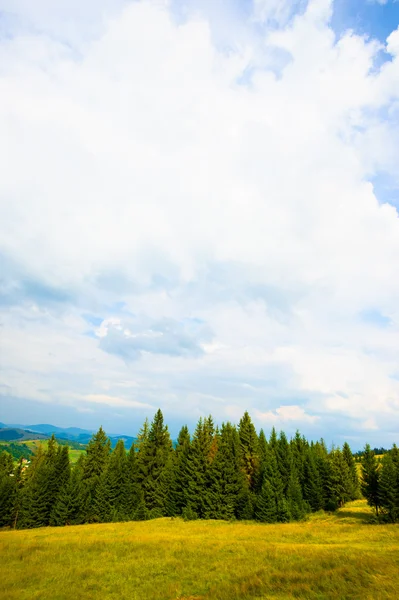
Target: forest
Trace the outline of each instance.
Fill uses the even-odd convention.
[[[237,427],[228,422],[216,427],[212,417],[200,418],[192,437],[186,425],[182,427],[174,445],[160,409],[150,423],[146,420],[139,433],[137,442],[127,451],[121,439],[112,451],[110,441],[102,427],[94,435],[75,466],[71,466],[68,445],[59,445],[53,435],[46,450],[39,446],[28,464],[22,457],[16,465],[10,454],[5,451],[0,455],[0,526],[24,528],[153,519],[165,516],[186,519],[256,520],[260,522],[273,523],[303,520],[311,512],[336,510],[350,500],[365,497],[379,519],[394,522],[399,519],[399,449],[394,445],[379,462],[368,444],[362,456],[360,477],[349,443],[328,450],[323,440],[310,442],[298,432],[289,440],[284,432],[277,433],[273,427],[268,439],[262,429],[258,434],[249,414],[245,412]]]

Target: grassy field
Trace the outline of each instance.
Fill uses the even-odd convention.
[[[179,519],[161,519],[145,522],[77,526],[24,531],[0,531],[0,597],[4,600],[124,599],[129,600],[197,600],[294,599],[397,599],[399,592],[399,526],[373,524],[369,522],[371,514],[362,500],[346,506],[335,515],[317,514],[305,523],[269,525],[212,521],[185,522]]]
[[[21,442],[15,441],[11,443],[26,445],[34,453],[39,445],[42,445],[44,450],[47,450],[48,440],[42,440],[37,439],[33,440],[24,440]],[[82,453],[86,454],[86,450],[83,446],[81,450],[69,448],[69,454],[71,463],[75,464]],[[0,442],[0,454],[2,450],[2,446],[7,446],[10,442],[3,441],[5,442]]]
[[[48,440],[30,440],[23,443],[30,448],[29,449],[34,453],[38,445],[42,445],[44,450],[47,450]],[[84,449],[81,450],[69,448],[69,453],[71,464],[75,464],[82,453],[86,454],[86,450]]]

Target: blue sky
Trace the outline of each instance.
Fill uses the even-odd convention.
[[[110,432],[133,434],[160,406],[174,436],[184,422],[193,428],[199,417],[212,413],[217,421],[236,421],[248,409],[258,428],[294,430],[338,444],[347,438],[356,449],[368,441],[386,446],[397,440],[399,409],[399,178],[399,2],[244,0],[217,1],[191,0],[91,1],[0,0],[0,156],[3,167],[0,189],[0,422],[51,422],[59,426],[104,427]]]

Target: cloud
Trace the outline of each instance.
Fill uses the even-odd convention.
[[[348,32],[337,38],[330,26],[332,2],[317,0],[296,4],[257,2],[253,14],[241,19],[240,29],[221,27],[221,3],[211,17],[193,7],[179,20],[164,2],[38,2],[0,0],[7,35],[0,40],[0,158],[3,168],[0,183],[0,251],[8,263],[2,274],[2,382],[18,397],[67,406],[72,396],[122,398],[119,382],[131,384],[136,402],[164,408],[175,421],[215,410],[219,421],[248,410],[322,433],[331,431],[331,419],[353,433],[371,418],[384,433],[399,411],[399,386],[391,374],[397,371],[399,312],[399,222],[397,210],[372,184],[382,175],[391,181],[390,199],[398,193],[399,103],[399,29],[392,32],[385,44]],[[377,56],[383,51],[389,60],[378,66]],[[390,321],[386,327],[376,326],[384,317]]]
[[[154,410],[154,407],[148,404],[139,402],[135,400],[128,399],[102,394],[89,394],[78,398],[82,401],[97,404],[104,404],[108,406],[115,407],[141,408]],[[78,410],[83,410],[80,406]],[[86,408],[85,410],[91,410]]]
[[[147,318],[133,319],[122,321],[117,318],[111,318],[102,322],[97,334],[100,339],[100,348],[106,352],[119,356],[125,360],[136,360],[144,353],[174,356],[190,356],[194,357],[201,356],[204,352],[203,343],[211,341],[211,334],[208,328],[200,321],[192,319],[181,322],[171,319],[164,318],[158,321],[153,321]]]
[[[262,22],[275,25],[280,27],[286,25],[294,15],[298,14],[298,12],[303,11],[307,3],[303,0],[289,1],[291,0],[254,0],[254,18]]]
[[[256,414],[257,419],[263,423],[274,424],[278,423],[282,428],[288,422],[295,422],[298,426],[304,423],[315,423],[320,417],[316,415],[307,414],[303,408],[297,405],[287,405],[285,406],[280,406],[273,411],[261,412],[257,411]]]

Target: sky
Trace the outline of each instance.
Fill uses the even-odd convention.
[[[340,445],[346,438],[356,450],[366,443],[389,446],[399,438],[399,2],[351,0],[86,0],[0,0],[0,422],[32,424],[40,422],[95,429],[102,423],[107,432],[135,435],[145,419],[161,407],[173,437],[186,422],[192,431],[199,417],[212,414],[217,424],[227,420],[237,423],[247,409],[258,430],[282,429]]]

